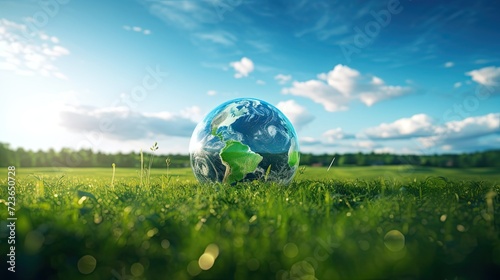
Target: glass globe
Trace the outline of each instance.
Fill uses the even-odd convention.
[[[294,127],[282,112],[272,105],[264,101],[253,98],[240,98],[225,102],[214,109],[197,125],[192,135],[189,148],[191,166],[195,176],[199,182],[219,182],[232,184],[240,182],[257,180],[275,182],[286,184],[290,183],[298,169],[300,156],[297,136]]]

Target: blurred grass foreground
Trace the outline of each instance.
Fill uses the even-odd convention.
[[[198,184],[189,169],[171,169],[167,176],[164,170],[152,170],[150,183],[141,185],[137,170],[117,168],[113,185],[111,168],[47,169],[19,168],[16,185],[16,273],[8,272],[5,260],[2,269],[3,279],[42,279],[389,279],[496,279],[500,265],[499,173],[493,168],[463,170],[453,169],[374,166],[370,167],[334,168],[328,173],[325,168],[304,168],[289,186],[258,182],[243,183],[232,186],[217,184]],[[0,212],[0,251],[4,259],[9,250],[6,205]],[[7,180],[1,179],[0,203],[7,205]]]

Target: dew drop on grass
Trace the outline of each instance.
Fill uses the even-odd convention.
[[[400,231],[396,230],[392,230],[388,232],[387,232],[384,238],[384,243],[387,248],[388,249],[393,252],[397,252],[401,250],[405,247],[405,237]]]

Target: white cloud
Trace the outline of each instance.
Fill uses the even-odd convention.
[[[354,135],[348,134],[345,133],[342,128],[338,127],[339,128],[330,129],[324,132],[322,135],[324,142],[331,143],[337,142],[338,140],[347,139],[353,139],[354,137]]]
[[[225,31],[214,31],[216,32],[204,33],[198,33],[194,35],[194,38],[198,40],[207,41],[212,43],[226,46],[230,46],[234,45],[237,40],[237,37],[230,33]]]
[[[312,137],[302,137],[300,140],[300,146],[317,146],[316,150],[317,152],[317,148],[321,148],[323,150],[335,147],[337,151],[331,151],[336,153],[341,152],[349,152],[358,151],[362,150],[367,151],[373,150],[375,148],[380,147],[377,143],[371,140],[361,139],[356,139],[353,135],[345,134],[341,128],[337,128],[326,131],[321,137],[321,139],[317,139]]]
[[[363,140],[361,141],[356,141],[351,144],[352,147],[364,149],[369,150],[371,150],[376,147],[376,143],[372,141],[368,140]]]
[[[433,135],[435,128],[434,128],[432,119],[428,116],[424,114],[416,114],[409,118],[402,118],[391,123],[383,123],[376,127],[369,128],[364,131],[365,135],[373,139],[392,139],[411,138],[416,137],[429,136]]]
[[[346,106],[348,99],[339,94],[335,89],[318,80],[310,80],[305,82],[298,82],[294,81],[291,88],[286,88],[282,90],[282,93],[289,94],[306,97],[311,99],[315,102],[323,105],[326,110],[331,112],[347,110],[349,108]]]
[[[124,24],[123,29],[127,31],[131,31],[144,34],[145,35],[149,35],[151,34],[151,30],[147,29],[137,26],[134,26],[132,27]]]
[[[500,141],[500,113],[492,113],[486,115],[471,117],[458,121],[453,121],[441,124],[437,123],[425,114],[417,114],[411,117],[399,119],[390,123],[384,123],[374,127],[363,130],[355,136],[344,132],[342,128],[335,128],[325,131],[319,139],[310,137],[301,138],[301,145],[306,147],[304,151],[313,152],[320,150],[335,152],[373,151],[377,153],[420,154],[449,151],[456,152],[467,152],[491,149],[498,149]]]
[[[461,82],[457,82],[454,84],[454,88],[458,88],[462,86],[462,83]]]
[[[261,85],[265,85],[266,83],[266,82],[262,80],[258,80],[257,79],[256,84]]]
[[[491,67],[486,67],[468,72],[467,71],[466,75],[471,76],[472,80],[482,85],[489,86],[496,86],[500,85],[500,67],[490,66]]]
[[[62,121],[61,125],[69,130],[77,132],[100,131],[105,135],[115,139],[126,140],[133,140],[163,136],[171,136],[190,137],[195,125],[192,114],[199,114],[199,108],[195,107],[187,108],[180,113],[163,112],[153,113],[142,113],[133,111],[126,107],[120,107],[98,108],[87,106],[68,106],[61,112],[60,117]]]
[[[486,115],[466,118],[462,120],[458,121],[452,121],[445,124],[436,128],[436,133],[440,138],[445,139],[457,139],[464,138],[477,137],[485,135],[496,132],[500,132],[500,113],[491,113]]]
[[[374,140],[417,139],[424,148],[439,147],[451,150],[459,146],[469,149],[474,147],[480,138],[489,136],[500,133],[500,113],[492,113],[485,115],[466,118],[458,121],[452,121],[441,124],[437,124],[428,116],[424,114],[418,114],[408,118],[402,118],[391,123],[383,123],[378,126],[370,128],[364,130],[364,135]]]
[[[321,145],[321,141],[318,140],[312,137],[303,137],[299,139],[299,142],[300,146],[308,146]]]
[[[322,73],[318,75],[318,79],[326,81],[329,86],[335,89],[344,96],[349,96],[352,92],[356,83],[356,79],[360,76],[360,73],[356,70],[340,64],[337,64],[332,70],[327,73]]]
[[[496,144],[491,142],[491,137],[493,137],[500,134],[500,113],[492,113],[490,114],[481,116],[471,117],[458,121],[449,122],[441,126],[436,126],[436,134],[432,136],[419,138],[417,139],[425,148],[438,147],[445,150],[454,150],[469,151],[499,148]]]
[[[372,151],[374,151],[374,153],[381,154],[393,154],[397,152],[394,148],[390,147],[379,147],[381,148],[376,148]]]
[[[151,13],[170,25],[185,29],[192,30],[209,23],[215,23],[220,21],[220,16],[217,11],[216,7],[216,3],[212,0],[186,1],[172,1],[150,0],[148,1],[142,1],[149,9]]]
[[[231,62],[230,65],[236,72],[234,76],[235,78],[239,78],[246,77],[254,70],[254,63],[249,58],[245,57],[244,57],[239,61]]]
[[[286,101],[279,102],[276,106],[292,123],[297,130],[301,129],[306,125],[314,120],[314,116],[310,114],[304,106],[302,106],[293,100],[288,100]]]
[[[275,76],[274,79],[278,81],[279,84],[283,85],[289,82],[290,80],[291,82],[292,76],[290,75],[279,74]]]
[[[450,68],[454,66],[454,62],[449,61],[445,63],[444,66],[446,68]]]
[[[200,122],[203,118],[204,114],[201,112],[201,108],[197,106],[191,106],[181,110],[180,115],[181,116],[187,119],[189,119],[196,123]]]
[[[34,75],[36,74],[47,77],[54,77],[60,79],[68,79],[53,63],[61,57],[71,54],[69,50],[59,44],[59,39],[54,36],[50,36],[42,32],[35,33],[36,36],[31,36],[29,41],[25,36],[27,30],[27,26],[23,24],[19,24],[5,19],[0,19],[0,70],[12,71],[19,75]]]
[[[208,92],[207,90],[207,95],[212,96],[216,95],[218,93],[214,90],[209,90]]]
[[[324,106],[325,110],[332,112],[346,110],[348,109],[348,104],[353,101],[360,101],[367,106],[371,106],[379,101],[393,98],[411,93],[410,87],[386,85],[384,81],[380,78],[375,76],[363,75],[358,71],[340,64],[327,73],[320,73],[317,80],[311,80],[303,82],[294,81],[291,88],[283,88],[282,93],[306,97]]]

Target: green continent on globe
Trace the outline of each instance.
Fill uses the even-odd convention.
[[[288,153],[288,163],[290,167],[293,167],[299,164],[300,158],[300,154],[297,149],[296,146],[295,142],[293,141],[294,139],[292,138],[291,144]]]
[[[244,178],[246,174],[254,172],[263,158],[262,156],[250,150],[249,146],[246,145],[234,140],[229,140],[225,143],[225,147],[221,150],[220,155],[223,164],[225,165],[226,169],[224,177],[223,182],[230,183],[238,182]]]
[[[298,151],[292,151],[288,156],[288,163],[290,167],[295,167],[293,166],[298,165],[300,159],[300,155]]]

